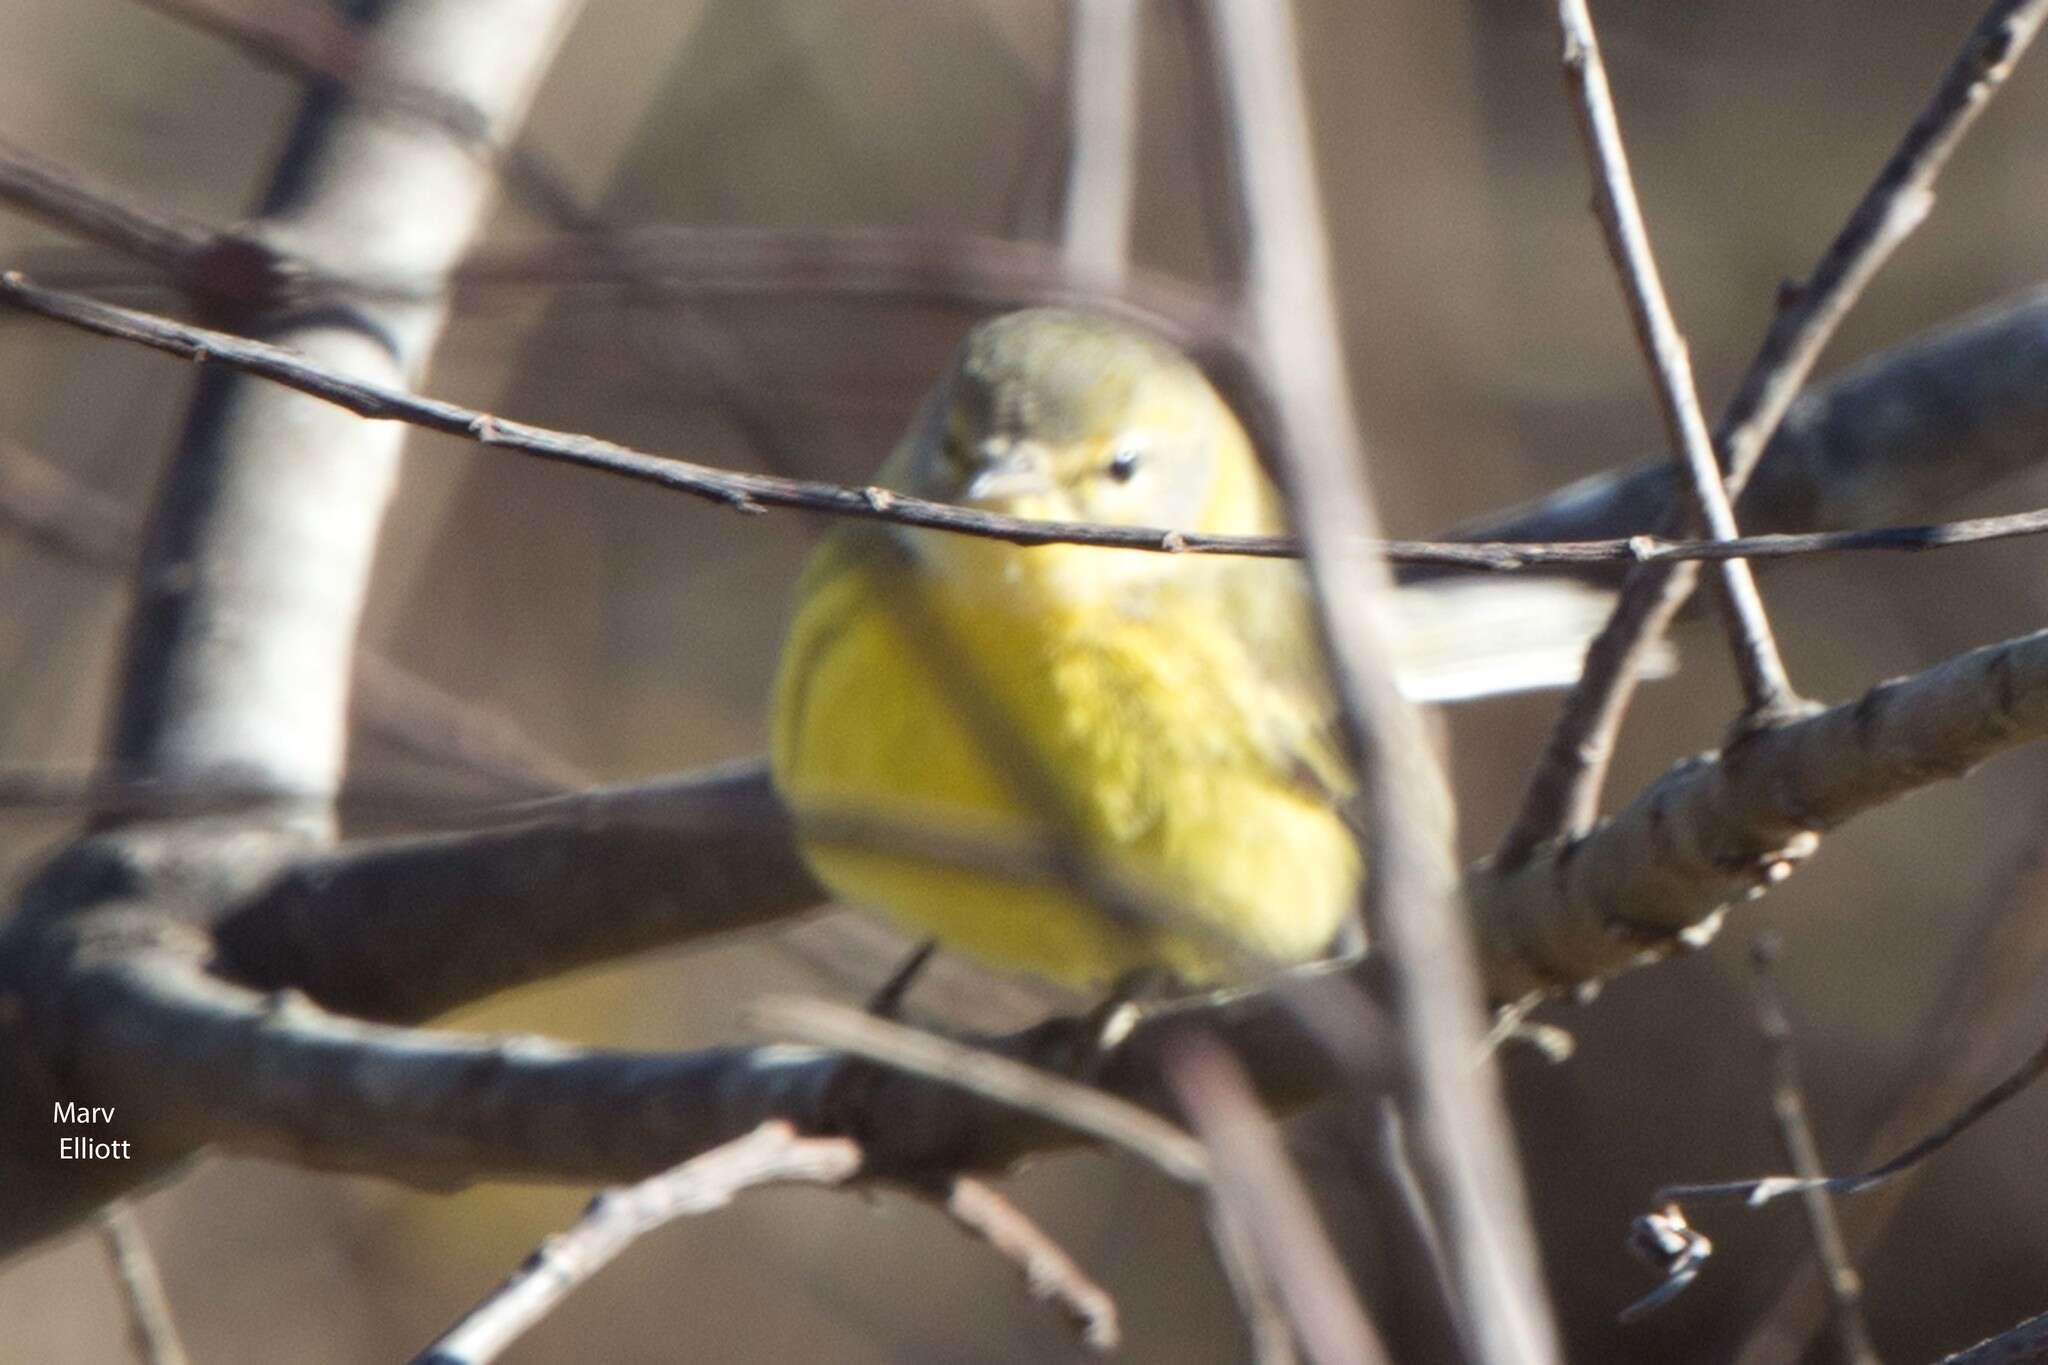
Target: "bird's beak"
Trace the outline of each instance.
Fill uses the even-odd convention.
[[[1012,507],[1042,498],[1052,491],[1048,454],[1037,442],[995,439],[982,442],[977,452],[977,463],[961,495],[962,503],[987,508]]]

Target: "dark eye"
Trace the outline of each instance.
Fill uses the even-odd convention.
[[[1114,452],[1107,467],[1108,475],[1120,483],[1127,482],[1137,473],[1141,460],[1141,452],[1133,447],[1126,446],[1120,448]]]

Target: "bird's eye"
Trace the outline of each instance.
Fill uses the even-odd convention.
[[[1108,474],[1119,483],[1129,482],[1138,471],[1141,461],[1141,452],[1133,446],[1119,447],[1113,454],[1107,467]]]

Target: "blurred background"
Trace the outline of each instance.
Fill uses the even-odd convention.
[[[1744,950],[1772,926],[1821,1146],[1832,1168],[1857,1166],[1895,1092],[1993,962],[2026,962],[2048,902],[2020,876],[2048,835],[2047,754],[2025,751],[1849,827],[1789,886],[1735,916],[1716,947],[1546,1013],[1580,1042],[1565,1066],[1516,1050],[1506,1058],[1547,1267],[1575,1361],[1735,1359],[1804,1247],[1798,1210],[1700,1209],[1720,1252],[1690,1293],[1642,1324],[1613,1320],[1651,1281],[1622,1240],[1657,1185],[1781,1169]],[[1659,449],[1659,420],[1594,223],[1545,7],[1505,0],[1298,0],[1350,360],[1390,532],[1418,536]],[[1047,236],[1056,222],[1064,6],[1055,0],[610,0],[589,7],[541,96],[528,137],[606,217],[625,223],[888,227]],[[628,779],[757,752],[788,588],[819,526],[791,513],[744,519],[692,501],[417,434],[380,566],[366,643],[459,693],[499,708],[581,774]],[[1652,232],[1711,410],[1761,337],[1779,280],[1809,268],[1979,13],[1969,0],[1876,6],[1845,0],[1599,5],[1608,61]],[[899,1197],[766,1191],[640,1246],[518,1346],[510,1360],[1039,1361],[1080,1356],[1062,1325],[934,1213]],[[208,1160],[140,1204],[195,1361],[375,1362],[409,1356],[580,1207],[587,1191],[485,1188],[448,1198],[251,1162]],[[220,224],[246,213],[281,144],[297,87],[164,15],[117,0],[5,0],[0,20],[0,135],[160,205]],[[614,290],[491,289],[465,295],[425,387],[451,400],[721,466],[759,462],[673,345],[673,319]],[[2037,1177],[2048,1094],[2034,1094],[1940,1157],[1862,1264],[1876,1341],[1890,1360],[1930,1359],[2048,1307],[2048,1190]],[[2043,621],[2039,544],[2019,542],[1915,558],[1844,557],[1775,569],[1764,581],[1801,690],[1829,701]],[[1962,149],[1934,214],[1851,317],[1825,371],[2048,276],[2048,57],[2035,56]],[[784,294],[714,308],[815,475],[860,480],[881,459],[971,312]],[[1195,1208],[1131,1162],[1079,1154],[1040,1161],[1004,1184],[1119,1299],[1132,1361],[1234,1361],[1246,1352]],[[860,928],[761,937],[524,991],[453,1021],[643,1048],[739,1039],[738,1007],[768,988],[860,999],[890,968],[893,938]],[[142,516],[191,383],[186,367],[15,317],[0,322],[0,433]],[[93,762],[126,593],[122,582],[0,534],[0,763],[76,772]],[[1138,251],[1142,264],[1203,280],[1216,271],[1197,190],[1214,157],[1188,112],[1193,65],[1172,5],[1148,10]],[[117,1298],[96,1241],[81,1235],[0,1267],[0,1362],[108,1361],[124,1353]],[[1625,796],[1681,756],[1716,744],[1738,700],[1716,639],[1696,624],[1681,637],[1688,668],[1637,703],[1612,791]],[[1469,851],[1487,850],[1511,813],[1555,705],[1540,696],[1459,709],[1447,725]],[[1335,1119],[1308,1114],[1291,1131],[1340,1241],[1397,1341],[1403,1313]],[[85,267],[97,259],[16,218],[0,218],[0,265]],[[2003,1020],[1977,1044],[1980,1065],[2016,1061],[2048,1025],[2048,1001]],[[12,879],[65,830],[15,821],[1,832]],[[2048,504],[2048,475],[1943,515]],[[549,230],[512,202],[493,228],[505,240]],[[413,772],[404,756],[359,744],[361,770]],[[976,1021],[1032,1002],[981,992]],[[1751,1358],[1796,1359],[1796,1336]]]

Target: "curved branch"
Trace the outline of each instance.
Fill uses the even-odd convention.
[[[175,955],[210,956],[211,946],[188,922],[239,898],[288,849],[326,838],[344,761],[348,691],[360,613],[403,430],[376,427],[236,373],[203,376],[153,514],[141,565],[110,744],[112,766],[138,780],[174,785],[222,781],[269,796],[265,809],[176,820],[105,814],[102,831],[67,848],[38,879],[0,937],[0,1184],[11,1192],[4,1236],[14,1244],[58,1228],[116,1192],[161,1174],[213,1135],[213,1116],[179,1110],[154,1123],[149,1089],[121,1087],[137,1151],[131,1162],[63,1162],[51,1132],[51,1103],[77,1099],[99,1066],[161,1048],[169,1065],[184,1044],[153,1034],[114,1036],[130,1020],[110,982]],[[329,87],[309,97],[272,177],[255,235],[338,274],[404,272],[438,282],[462,254],[493,192],[489,172],[446,142],[359,115]],[[364,8],[365,70],[428,80],[473,106],[486,129],[516,124],[576,0],[422,1]],[[237,321],[286,339],[333,371],[403,385],[421,373],[443,323],[439,301],[393,299],[317,311],[258,306]],[[75,217],[89,206],[51,191],[46,209]]]
[[[226,967],[269,986],[292,986],[380,1019],[411,1019],[599,959],[586,941],[622,952],[688,942],[806,912],[821,900],[789,838],[789,827],[758,764],[511,808],[530,818],[522,827],[361,845],[302,858],[232,911],[222,925]],[[1756,895],[1812,850],[1814,834],[2048,733],[2048,631],[1980,649],[1806,718],[1758,730],[1727,751],[1684,761],[1607,822],[1576,840],[1548,846],[1511,873],[1483,863],[1465,874],[1487,993],[1497,1006],[1587,983],[1668,953],[1711,931],[1725,907]],[[502,876],[492,865],[510,852],[526,860],[522,876]],[[580,856],[550,872],[546,854],[571,848]],[[613,871],[603,861],[616,848],[634,851]],[[579,891],[577,878],[602,879],[602,893]]]
[[[289,991],[260,993],[209,971],[210,937],[170,925],[161,907],[124,904],[116,871],[100,871],[107,906],[49,924],[25,914],[0,953],[0,996],[18,1020],[13,1036],[38,1062],[23,1102],[46,1121],[51,1097],[118,1106],[139,1148],[136,1162],[80,1166],[74,1181],[8,1179],[23,1195],[0,1224],[0,1246],[17,1246],[52,1231],[207,1142],[435,1184],[507,1175],[610,1181],[647,1174],[779,1116],[807,1131],[856,1137],[878,1173],[997,1168],[1028,1152],[1073,1141],[1054,1127],[940,1085],[833,1054],[790,1048],[720,1049],[681,1056],[612,1055],[534,1041],[481,1039],[340,1019]],[[1730,904],[1757,894],[1812,848],[1814,833],[2048,732],[2048,631],[1973,652],[1809,718],[1755,732],[1730,751],[1681,764],[1607,824],[1506,874],[1482,867],[1467,875],[1487,985],[1503,1004],[1608,975],[1696,942]],[[1299,1106],[1326,1092],[1337,1077],[1290,1007],[1272,990],[1157,1009],[1106,1062],[1100,1082],[1115,1093],[1161,1108],[1159,1047],[1191,1013],[1229,1042],[1275,1107]],[[1007,1056],[1059,1071],[1094,1046],[1095,1024],[1064,1018],[987,1044]],[[395,913],[428,925],[447,911],[427,893],[457,885],[454,846],[431,878],[386,882]],[[410,936],[392,948],[405,973],[435,970],[440,936]],[[1370,1015],[1362,1074],[1391,1077],[1385,1019]],[[744,769],[692,785],[702,795],[746,796],[750,778]],[[673,800],[676,786],[608,794],[613,809]],[[1343,980],[1317,969],[1284,977],[1280,990],[1311,991]],[[0,1149],[0,1177],[48,1168],[34,1155]],[[650,856],[641,866],[650,886],[683,864]],[[71,983],[57,1006],[30,989],[40,979]],[[346,851],[321,857],[342,886],[352,878]],[[556,973],[537,948],[527,963],[534,977]],[[782,910],[793,914],[811,899],[786,888]],[[509,937],[493,949],[508,963],[517,945]],[[766,917],[777,907],[765,896],[751,911]]]

